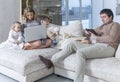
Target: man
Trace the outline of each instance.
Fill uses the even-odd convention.
[[[102,20],[103,23],[104,24],[95,29],[93,30],[98,34],[96,35],[90,31],[87,31],[86,29],[85,33],[89,38],[91,42],[91,44],[85,44],[80,42],[74,41],[70,41],[68,45],[62,50],[54,55],[53,56],[51,59],[52,60],[49,60],[41,56],[40,57],[41,61],[43,61],[48,68],[51,68],[54,64],[55,66],[56,62],[63,60],[72,53],[75,52],[76,52],[76,62],[75,75],[74,82],[83,82],[84,76],[85,67],[85,63],[86,59],[91,58],[92,58],[109,57],[114,56],[115,51],[118,46],[118,45],[120,41],[120,25],[118,23],[114,22],[113,21],[113,12],[109,9],[103,9],[102,11],[101,9],[100,16]]]

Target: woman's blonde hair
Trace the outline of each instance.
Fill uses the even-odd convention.
[[[19,24],[21,29],[22,29],[22,26],[20,22],[19,21],[15,21],[11,26],[11,29],[14,30],[15,30],[15,24]]]
[[[27,14],[28,12],[32,12],[34,16],[33,15],[33,20],[37,20],[37,17],[34,10],[30,7],[26,7],[24,10],[23,15],[23,19],[25,22],[26,24],[28,21]]]

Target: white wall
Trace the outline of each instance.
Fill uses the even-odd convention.
[[[104,8],[108,8],[112,10],[114,14],[114,21],[119,22],[120,22],[120,14],[119,16],[117,15],[116,14],[116,3],[117,5],[116,0],[99,0],[95,1],[97,0],[92,0],[93,8],[92,12],[93,14],[92,13],[93,21],[93,27],[94,27],[98,26],[102,24],[101,20],[99,16],[101,16],[99,14],[100,10],[102,10]]]
[[[101,20],[99,16],[99,13],[100,11],[103,7],[103,2],[104,1],[100,0],[95,1],[97,0],[92,0],[92,18],[93,22],[92,20],[93,26],[93,28],[101,24]]]
[[[11,24],[15,21],[18,20],[19,20],[20,14],[20,0],[0,0],[0,42],[5,41],[7,39],[8,33],[10,29]]]

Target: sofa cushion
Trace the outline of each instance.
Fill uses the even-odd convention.
[[[111,57],[109,58],[94,59],[91,59],[87,60],[86,67],[86,71],[84,72],[88,75],[98,78],[103,79],[110,82],[120,82],[120,77],[119,79],[120,75],[120,62],[118,59],[117,61],[115,57]],[[58,63],[56,65],[57,68],[61,68],[67,70],[75,72],[75,54],[73,54]]]
[[[120,43],[116,51],[115,56],[116,58],[120,60]]]
[[[67,69],[65,70],[69,70],[75,72],[75,66],[74,66],[75,64],[74,60],[75,62],[75,54],[71,54],[71,55],[67,57],[62,61],[56,63],[55,67]]]
[[[111,82],[120,82],[120,62],[118,59],[117,61],[115,57],[111,57],[109,58],[96,59],[92,59],[87,61],[86,70],[86,74],[91,75],[91,76],[106,80],[106,81]]]
[[[44,49],[40,49],[30,50],[14,50],[4,49],[0,49],[0,56],[1,54],[0,59],[0,65],[4,66],[17,72],[23,75],[25,75],[35,71],[38,70],[45,68],[45,66],[40,60],[38,56],[39,55],[41,55],[48,58],[51,58],[52,55],[59,51],[58,49],[48,48]]]

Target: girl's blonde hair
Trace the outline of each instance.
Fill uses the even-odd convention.
[[[23,19],[25,22],[26,23],[29,21],[27,17],[27,13],[30,12],[32,12],[34,16],[33,15],[33,20],[37,20],[37,17],[34,10],[30,7],[26,7],[24,10],[23,15]]]
[[[15,24],[19,24],[21,29],[22,29],[22,26],[20,22],[19,21],[15,21],[11,26],[11,29],[14,30],[15,30]]]

